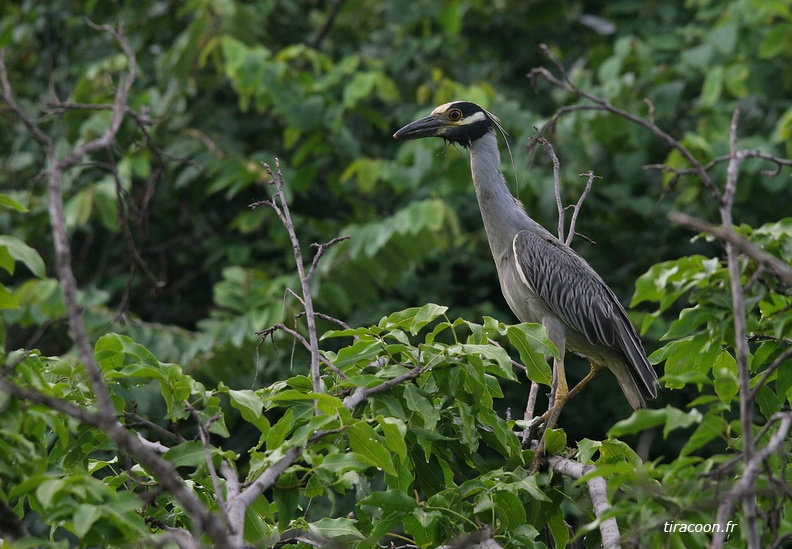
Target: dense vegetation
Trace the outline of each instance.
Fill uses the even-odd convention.
[[[82,2],[21,0],[0,6],[0,351],[0,538],[10,547],[281,547],[466,546],[474,537],[500,547],[598,546],[615,516],[622,543],[653,547],[780,547],[792,537],[790,469],[792,374],[792,182],[792,1],[576,2],[339,0]],[[552,161],[537,136],[546,138],[559,158],[562,202],[576,203],[591,171],[597,178],[579,213],[575,245],[630,308],[664,388],[650,409],[632,413],[611,375],[604,375],[566,407],[548,442],[554,462],[532,475],[533,452],[520,444],[529,382],[542,384],[537,412],[545,404],[552,348],[537,325],[516,325],[502,298],[472,190],[466,152],[432,140],[398,143],[390,135],[403,124],[454,98],[479,102],[500,117],[510,138],[502,169],[531,214],[549,229],[558,224]],[[607,483],[609,509],[594,511],[599,488],[585,482],[592,466]],[[686,526],[737,523],[724,537]],[[569,358],[570,378],[581,379],[588,364]]]

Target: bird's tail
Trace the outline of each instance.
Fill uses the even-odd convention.
[[[608,364],[608,369],[615,375],[622,391],[633,409],[646,408],[645,390],[642,391],[643,383],[636,382],[631,371],[630,365],[625,361],[614,361]],[[646,395],[650,399],[655,395]]]

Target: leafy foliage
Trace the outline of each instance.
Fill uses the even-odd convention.
[[[603,177],[585,204],[577,227],[599,245],[575,244],[622,298],[632,294],[633,315],[663,376],[663,394],[653,409],[630,413],[605,376],[567,407],[548,446],[606,477],[623,539],[647,547],[705,547],[711,534],[667,529],[668,524],[712,524],[723,500],[747,469],[741,407],[747,408],[757,451],[782,438],[754,484],[763,546],[782,542],[792,523],[788,481],[790,440],[779,419],[792,402],[792,305],[789,291],[764,265],[744,256],[738,265],[746,302],[750,399],[742,395],[731,280],[720,246],[704,236],[692,240],[664,217],[671,209],[711,218],[719,207],[680,151],[628,120],[591,108],[591,102],[524,77],[532,67],[548,63],[540,43],[562,61],[571,83],[624,110],[652,120],[691,152],[719,185],[724,178],[732,112],[740,107],[739,146],[792,156],[790,2],[609,2],[603,7],[577,2],[342,2],[197,0],[180,3],[6,2],[0,9],[0,47],[18,106],[52,139],[59,159],[106,130],[118,83],[129,74],[129,61],[110,36],[92,25],[123,23],[139,68],[124,121],[112,145],[63,174],[63,195],[83,321],[121,423],[151,442],[204,505],[219,516],[227,478],[217,473],[223,462],[252,483],[296,447],[301,454],[245,512],[244,543],[306,547],[302,534],[362,548],[391,543],[432,547],[484,531],[504,547],[595,546],[600,536],[584,484],[549,470],[529,475],[532,452],[520,447],[527,382],[512,360],[519,360],[530,380],[548,386],[553,348],[538,326],[503,324],[508,319],[471,191],[465,155],[436,143],[392,141],[392,130],[437,104],[462,97],[483,104],[500,116],[511,137],[513,160],[502,167],[508,181],[520,180],[519,196],[543,225],[555,226],[552,168],[537,152],[526,181],[524,149],[544,124],[560,158],[565,201],[577,200],[587,170]],[[67,325],[63,291],[54,268],[46,172],[52,161],[5,101],[0,118],[0,319],[4,382],[41,392],[43,401],[0,393],[0,522],[11,547],[179,546],[173,529],[195,530],[195,519],[154,473],[116,446],[106,431],[79,420],[65,406],[97,411],[96,395]],[[304,244],[350,235],[323,255],[312,284],[317,309],[350,325],[345,329],[320,318],[323,358],[338,370],[324,370],[324,394],[313,393],[305,350],[285,330],[256,335],[276,323],[305,334],[290,242],[272,212],[245,206],[269,195],[270,176],[260,163],[280,157],[296,227]],[[789,172],[754,159],[743,162],[733,210],[738,232],[766,252],[792,264]],[[749,540],[746,514],[737,505],[726,546],[743,547]],[[369,391],[371,395],[348,408],[351,397]]]

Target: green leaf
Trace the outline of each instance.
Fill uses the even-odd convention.
[[[767,33],[758,50],[758,57],[761,59],[768,59],[784,55],[788,55],[792,53],[792,24],[788,23],[776,23]]]
[[[723,350],[719,355],[713,365],[714,385],[715,391],[723,404],[729,404],[738,392],[739,390],[737,370],[737,365],[733,356],[728,351]]]
[[[605,464],[626,463],[636,467],[641,465],[642,460],[628,444],[616,439],[610,438],[603,441],[600,450],[600,458],[596,463],[598,468]]]
[[[409,328],[411,334],[416,335],[426,325],[445,313],[447,311],[448,307],[438,305],[431,303],[425,305],[418,310],[413,318]]]
[[[525,507],[517,496],[512,492],[505,490],[498,490],[492,493],[492,500],[495,506],[496,516],[507,529],[515,528],[525,523],[526,519]]]
[[[726,421],[715,411],[708,412],[697,428],[680,451],[680,455],[684,456],[689,455],[703,446],[703,445],[717,437],[725,437],[727,426]]]
[[[53,504],[56,494],[62,490],[66,482],[64,478],[50,478],[40,483],[35,491],[37,499],[45,509],[50,508]]]
[[[378,507],[384,510],[397,511],[410,511],[419,507],[419,505],[417,501],[401,490],[390,489],[386,491],[377,491],[359,501],[357,505],[361,506],[368,505]]]
[[[594,454],[598,451],[601,446],[601,442],[585,438],[579,441],[578,442],[578,453],[576,459],[583,464],[589,464]]]
[[[201,441],[189,441],[170,448],[163,456],[163,458],[172,462],[174,466],[179,467],[185,466],[194,467],[200,466],[206,464],[206,455],[204,447]],[[210,453],[214,453],[214,449],[210,449]]]
[[[103,512],[102,507],[94,505],[84,504],[78,505],[78,508],[74,515],[73,526],[74,524],[74,533],[80,538],[84,538],[90,531],[96,521],[101,517]]]
[[[693,409],[686,413],[670,405],[662,409],[643,409],[637,410],[627,419],[617,422],[608,432],[608,436],[616,438],[641,432],[664,424],[664,438],[673,430],[688,427],[701,421],[703,416],[698,410]]]
[[[347,453],[332,454],[328,455],[321,463],[320,468],[325,469],[336,475],[340,475],[348,471],[363,471],[373,466],[369,460],[354,452],[345,452]]]
[[[387,474],[396,476],[397,472],[391,456],[389,452],[385,447],[382,437],[377,434],[371,426],[361,421],[350,426],[346,431],[352,450],[371,462],[372,464],[381,469]]]
[[[539,501],[550,502],[551,500],[538,485],[535,474],[523,478],[516,484],[519,491],[528,493],[532,499]]]
[[[551,516],[547,524],[554,542],[553,546],[562,549],[566,547],[569,541],[570,537],[569,527],[564,519],[564,513],[559,506]]]
[[[356,72],[349,83],[344,87],[343,96],[343,101],[344,107],[348,109],[353,107],[361,100],[370,96],[377,82],[378,77],[378,73],[374,72]]]
[[[267,449],[273,451],[280,447],[284,442],[288,433],[293,429],[294,415],[294,408],[288,408],[281,419],[272,426],[267,437]]]
[[[667,409],[641,409],[634,411],[629,418],[619,421],[611,427],[607,434],[612,437],[622,437],[626,435],[645,431],[646,430],[664,424],[668,415]]]
[[[723,88],[725,71],[723,66],[717,65],[707,70],[700,97],[700,104],[707,107],[713,107],[719,100],[721,96]]]
[[[364,366],[372,361],[383,353],[383,345],[381,341],[374,339],[366,338],[362,338],[349,346],[340,349],[335,358],[331,360],[340,370],[354,364],[358,364]]]
[[[12,198],[8,195],[0,192],[0,206],[10,209],[16,210],[24,213],[29,211],[26,207]]]
[[[332,540],[344,541],[347,540],[359,540],[365,537],[355,525],[355,521],[348,518],[329,518],[325,517],[313,523],[308,523],[308,528],[311,533]]]
[[[382,429],[385,436],[385,441],[388,448],[403,460],[407,458],[407,448],[405,440],[407,429],[405,423],[398,418],[386,417],[380,415],[375,418]]]
[[[501,347],[489,344],[461,344],[460,347],[463,355],[468,355],[473,354],[478,355],[486,359],[484,370],[497,376],[512,381],[516,381],[517,377],[514,373],[511,358],[506,350]]]
[[[295,389],[288,389],[279,392],[270,397],[272,401],[277,402],[315,400],[320,411],[327,414],[334,414],[343,404],[340,399],[331,395],[324,393],[318,393],[310,392],[306,393]]]
[[[663,432],[664,438],[667,438],[669,433],[674,430],[681,428],[686,428],[692,425],[701,423],[703,415],[695,408],[686,413],[679,409],[668,406],[664,409],[667,411],[667,416]]]
[[[255,392],[251,390],[234,390],[228,389],[231,404],[235,409],[239,410],[244,419],[257,427],[261,432],[265,438],[270,430],[270,424],[264,416],[262,411],[264,404],[263,399]]]
[[[0,283],[0,309],[17,309],[19,306],[19,302],[16,296],[7,289],[6,286]]]
[[[757,390],[756,401],[763,416],[768,419],[781,410],[782,400],[766,385],[764,385]]]
[[[547,429],[544,431],[545,443],[545,450],[547,454],[561,453],[565,450],[567,439],[565,432],[561,429]]]
[[[509,326],[507,330],[507,336],[510,342],[518,351],[522,363],[527,369],[527,375],[530,380],[548,386],[552,386],[552,371],[546,360],[547,356],[558,357],[558,351],[552,343],[547,339],[544,326],[537,324],[523,323],[513,326]]]
[[[25,264],[28,269],[37,277],[42,279],[46,277],[46,269],[42,259],[37,251],[20,240],[10,236],[0,235],[0,248],[4,248],[12,258]],[[12,275],[14,271],[13,267],[9,270],[6,266],[6,270]]]
[[[422,394],[420,390],[412,384],[406,384],[404,387],[404,400],[407,408],[416,413],[417,417],[412,420],[422,426],[429,430],[434,430],[440,418],[440,414],[435,408],[430,400]]]

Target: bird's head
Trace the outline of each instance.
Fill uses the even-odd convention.
[[[470,147],[472,143],[497,127],[500,127],[500,121],[492,114],[482,107],[474,103],[466,101],[454,101],[436,107],[430,115],[410,123],[396,132],[393,137],[397,139],[417,139],[427,137],[441,137],[447,141],[459,144],[465,147]]]

